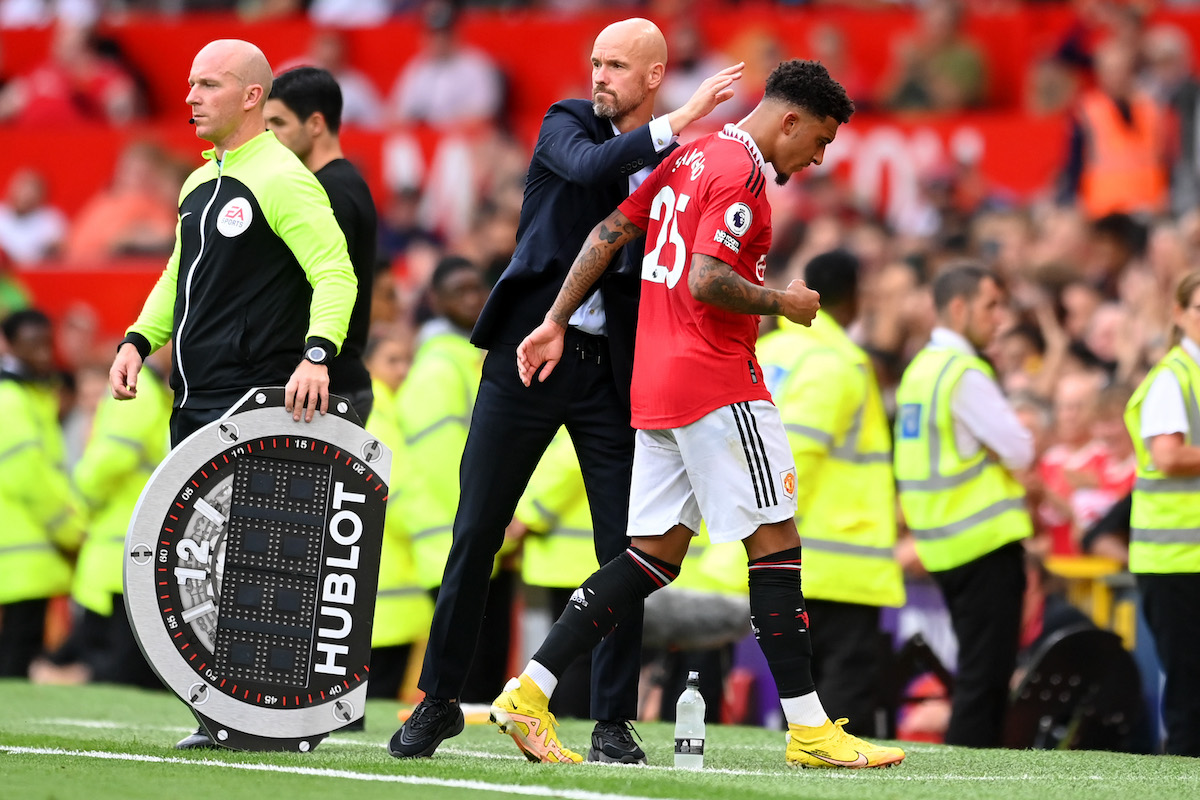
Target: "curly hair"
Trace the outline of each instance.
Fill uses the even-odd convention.
[[[816,61],[794,59],[780,63],[767,79],[764,97],[779,100],[796,106],[821,119],[832,117],[842,124],[848,122],[854,111],[854,103],[848,96],[843,86],[832,78],[824,66]]]

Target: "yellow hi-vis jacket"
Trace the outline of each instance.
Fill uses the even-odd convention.
[[[1176,346],[1153,368],[1132,396],[1127,406],[1125,420],[1135,447],[1137,459],[1137,475],[1132,497],[1131,533],[1129,551],[1129,570],[1134,573],[1200,573],[1200,476],[1184,477],[1167,477],[1154,464],[1148,447],[1141,435],[1142,405],[1150,386],[1163,369],[1170,369],[1181,386],[1188,422],[1185,444],[1195,446],[1200,439],[1200,407],[1197,403],[1196,388],[1200,383],[1200,367],[1182,347]]]
[[[372,633],[372,648],[409,644],[427,637],[433,613],[432,599],[418,581],[411,541],[402,516],[395,512],[399,499],[412,489],[412,462],[406,451],[395,413],[395,396],[387,386],[376,380],[372,384],[375,402],[364,428],[392,451],[392,465],[381,555],[378,586]]]
[[[864,605],[900,607],[905,601],[902,573],[894,552],[896,537],[895,503],[890,430],[870,358],[826,312],[821,311],[808,328],[781,319],[780,328],[759,340],[757,353],[765,378],[786,430],[797,468],[797,525],[802,541],[804,593],[809,598]]]
[[[74,483],[87,507],[86,537],[80,549],[71,594],[80,605],[102,616],[111,616],[113,596],[123,594],[123,570],[125,555],[125,541],[133,513],[145,484],[169,451],[172,396],[163,379],[150,369],[140,371],[137,398],[123,402],[107,396],[98,406],[87,446],[73,471]]]
[[[64,553],[74,551],[80,543],[82,532],[79,504],[63,466],[65,450],[58,414],[58,396],[54,386],[21,380],[6,375],[0,378],[0,546],[0,605],[67,594],[70,588],[72,568]]]
[[[419,583],[427,589],[440,586],[452,539],[452,529],[459,497],[459,469],[480,380],[484,351],[475,348],[463,334],[453,331],[433,335],[419,347],[408,375],[397,393],[396,409],[407,458],[421,468],[409,472],[408,484],[394,507],[410,533]]]
[[[967,459],[958,453],[951,404],[955,386],[967,370],[975,369],[994,379],[994,373],[984,360],[951,348],[929,345],[920,351],[904,373],[897,394],[897,414],[894,451],[894,466],[902,511],[915,540],[917,552],[925,568],[933,573],[964,565],[1008,543],[1028,537],[1033,529],[1026,507],[1024,489],[1007,470],[983,449]]]

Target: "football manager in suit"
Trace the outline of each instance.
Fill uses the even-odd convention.
[[[458,699],[475,652],[493,560],[525,486],[556,431],[565,424],[579,456],[592,513],[597,560],[603,564],[624,551],[634,437],[630,422],[629,398],[642,246],[629,246],[572,319],[565,341],[567,355],[549,379],[525,388],[516,370],[516,345],[543,320],[587,234],[671,152],[677,134],[733,95],[732,83],[741,76],[741,63],[707,78],[685,105],[663,117],[651,118],[668,54],[662,32],[648,20],[634,18],[611,24],[598,35],[590,56],[592,100],[566,99],[551,106],[544,119],[529,167],[514,256],[495,286],[473,332],[472,343],[488,350],[460,469],[460,497],[453,529],[453,540],[436,605],[419,686],[427,695],[389,742],[389,753],[398,758],[431,756],[442,741],[463,731],[464,719]],[[618,628],[593,655],[591,711],[597,721],[588,760],[644,764],[645,755],[629,733],[629,720],[636,716],[641,630],[640,610]]]

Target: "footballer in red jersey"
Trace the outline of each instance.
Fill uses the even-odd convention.
[[[753,139],[733,124],[721,131],[701,138],[665,161],[619,209],[632,223],[647,230],[631,400],[634,428],[643,429],[677,428],[693,422],[714,409],[740,401],[771,400],[754,355],[760,316],[728,310],[695,298],[689,288],[689,274],[694,256],[706,255],[728,264],[735,273],[758,287],[763,285],[766,255],[771,241],[771,209],[765,194],[765,161]]]
[[[874,745],[844,732],[845,720],[830,721],[818,697],[811,673],[812,650],[800,581],[800,542],[795,523],[795,469],[783,425],[766,389],[754,353],[759,316],[773,313],[808,326],[819,308],[819,297],[798,279],[782,291],[763,286],[763,267],[771,236],[770,207],[763,193],[765,164],[773,165],[778,183],[821,158],[854,107],[844,90],[818,62],[794,60],[780,64],[768,78],[762,102],[743,120],[680,150],[589,235],[545,321],[518,346],[517,365],[523,383],[545,378],[561,358],[566,324],[620,246],[645,232],[646,242],[632,390],[633,425],[637,429],[629,513],[630,548],[583,582],[522,674],[510,681],[492,706],[492,720],[530,755],[535,730],[541,743],[559,744],[547,703],[565,667],[599,641],[652,592],[673,580],[702,519],[713,542],[741,540],[747,552],[752,626],[776,682],[789,730],[785,762],[795,766],[853,768],[890,766],[905,759],[902,749]]]

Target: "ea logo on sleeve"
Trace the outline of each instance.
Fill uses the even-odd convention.
[[[728,229],[734,236],[741,237],[748,231],[752,223],[752,214],[751,210],[745,203],[737,202],[730,206],[727,210],[724,217],[724,221]]]
[[[248,229],[253,219],[252,207],[246,198],[236,197],[227,202],[219,213],[216,226],[218,231],[223,235],[230,238],[238,236]]]

